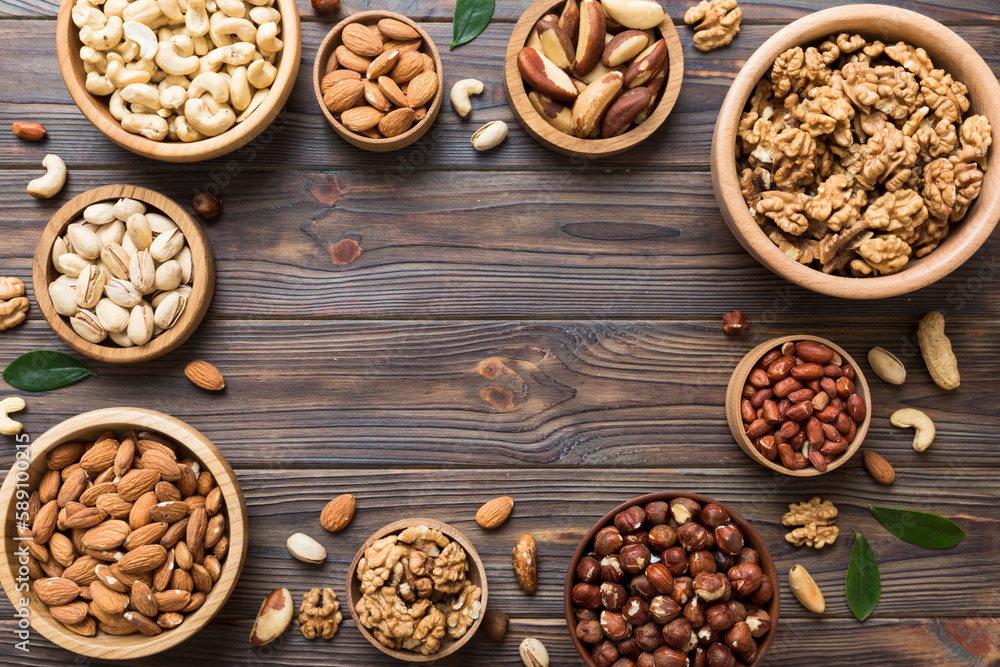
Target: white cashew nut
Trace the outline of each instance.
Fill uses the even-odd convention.
[[[483,93],[484,87],[483,82],[475,79],[463,79],[454,84],[451,90],[450,97],[451,102],[454,109],[460,116],[465,117],[470,113],[472,108],[470,99],[470,95]]]
[[[108,20],[106,25],[98,30],[85,25],[80,31],[80,38],[83,43],[91,46],[98,50],[107,51],[119,45],[123,36],[123,22],[121,18],[112,15]]]
[[[206,137],[192,127],[184,115],[177,116],[174,124],[178,139],[184,142],[200,141]]]
[[[99,10],[93,7],[78,4],[73,7],[71,13],[71,17],[75,25],[81,29],[86,26],[92,29],[98,30],[104,27],[107,23],[107,16]]]
[[[217,46],[227,46],[240,41],[251,43],[256,42],[258,29],[248,19],[229,17],[220,12],[213,15],[210,24],[210,35]]]
[[[189,33],[193,36],[201,36],[208,33],[210,27],[208,14],[206,9],[205,0],[188,0],[188,6],[185,15],[185,25]]]
[[[191,36],[184,34],[175,34],[170,37],[170,42],[174,44],[175,52],[182,57],[186,58],[195,55],[195,49],[194,42]]]
[[[220,104],[225,104],[229,99],[229,85],[226,77],[217,72],[203,72],[195,77],[192,81],[187,91],[187,95],[189,99],[199,98],[206,93],[210,94],[213,100]]]
[[[255,60],[247,67],[247,77],[248,81],[255,89],[261,89],[270,87],[274,81],[277,75],[277,68],[272,64],[264,60]]]
[[[201,65],[202,71],[210,71],[224,64],[237,65],[245,65],[251,62],[256,51],[255,45],[251,43],[237,43],[229,46],[216,48],[203,57]]]
[[[184,23],[184,15],[177,1],[178,0],[157,0],[157,3],[160,10],[172,23]]]
[[[15,435],[21,432],[22,428],[22,424],[12,419],[7,415],[22,410],[26,407],[25,401],[20,397],[7,397],[0,402],[0,434],[7,435]]]
[[[42,160],[42,166],[47,170],[45,175],[31,181],[27,187],[27,193],[36,198],[50,198],[59,192],[65,183],[66,177],[66,165],[60,157],[54,154],[49,154]]]
[[[253,113],[264,101],[269,93],[269,89],[262,89],[256,91],[246,109],[237,117],[236,121],[241,123]]]
[[[184,114],[191,126],[201,134],[211,137],[219,135],[229,129],[237,121],[234,112],[226,107],[213,114],[202,97],[197,99],[190,99],[185,103]]]
[[[120,121],[131,112],[129,110],[125,105],[124,100],[122,100],[119,91],[115,90],[111,95],[109,102],[109,110],[113,117]]]
[[[280,12],[276,9],[272,7],[254,7],[249,12],[251,20],[258,25],[262,25],[269,22],[278,23],[280,22],[281,16]]]
[[[156,64],[164,71],[172,75],[183,76],[193,73],[198,70],[200,63],[200,58],[195,55],[187,57],[182,57],[176,53],[175,48],[173,43],[169,41],[159,41],[157,52],[155,59]]]
[[[235,18],[244,18],[246,14],[246,9],[244,3],[239,0],[216,0],[216,3],[222,13]]]
[[[151,79],[150,73],[142,70],[128,68],[119,60],[111,60],[108,65],[106,77],[117,89],[123,88],[129,85],[136,84],[147,84]]]
[[[936,432],[935,426],[932,420],[922,411],[910,408],[904,408],[893,413],[890,418],[890,422],[896,427],[913,427],[915,431],[914,439],[912,445],[914,449],[919,452],[927,449],[933,442]]]
[[[163,16],[156,0],[137,0],[125,7],[122,13],[122,18],[126,21],[136,21],[152,28],[159,17]]]
[[[103,6],[103,11],[106,17],[116,16],[122,18],[125,8],[129,5],[128,0],[106,0]]]
[[[277,24],[272,22],[262,24],[257,30],[256,35],[257,43],[262,52],[269,52],[271,53],[280,51],[283,47],[283,42],[277,36],[279,30]]]
[[[184,104],[188,98],[187,91],[180,86],[174,85],[160,89],[160,100],[162,107],[181,111]]]
[[[139,45],[134,42],[126,40],[112,50],[111,51],[121,56],[122,60],[127,63],[135,59],[139,52]]]
[[[123,22],[123,31],[126,38],[136,43],[139,47],[139,54],[142,59],[151,60],[156,56],[158,42],[157,36],[149,26],[137,21],[131,20]]]
[[[169,127],[167,121],[163,118],[155,114],[147,113],[129,113],[121,121],[122,127],[133,134],[138,134],[154,141],[162,141],[167,135]]]
[[[157,110],[161,108],[161,105],[157,88],[147,83],[134,83],[128,85],[120,91],[121,98],[133,105],[138,104],[152,110]]]
[[[239,66],[234,68],[229,80],[229,102],[236,111],[241,111],[245,109],[251,101],[252,93],[248,80],[248,68],[244,66]]]

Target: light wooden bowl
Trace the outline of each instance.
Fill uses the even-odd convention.
[[[29,450],[29,462],[26,469],[17,464],[13,466],[0,489],[0,516],[3,522],[4,548],[0,550],[0,582],[15,609],[21,609],[20,599],[28,597],[31,626],[50,641],[72,652],[97,659],[112,660],[134,660],[165,651],[193,636],[207,624],[223,606],[235,587],[244,563],[248,542],[246,505],[235,474],[218,449],[200,432],[176,418],[153,411],[135,408],[108,408],[81,414],[55,426],[35,440]],[[200,608],[186,617],[182,625],[152,638],[139,634],[120,636],[107,635],[100,630],[94,637],[83,637],[68,630],[51,616],[47,608],[34,594],[16,590],[19,564],[13,552],[17,549],[15,519],[15,494],[24,482],[17,477],[27,472],[29,488],[36,488],[45,469],[47,453],[60,444],[92,438],[107,430],[120,431],[130,429],[154,431],[171,438],[212,474],[222,491],[227,519],[228,553],[222,563],[221,575]]]
[[[901,295],[929,285],[951,273],[972,256],[991,234],[1000,216],[1000,85],[990,67],[971,46],[949,28],[921,14],[887,5],[868,4],[833,7],[795,21],[772,36],[749,59],[735,79],[721,109],[714,132],[711,159],[713,184],[719,207],[732,232],[748,252],[767,268],[788,280],[816,292],[850,299],[874,299]],[[926,50],[937,67],[943,68],[969,87],[970,111],[987,116],[992,126],[994,141],[989,156],[981,193],[961,222],[956,224],[946,239],[926,257],[912,260],[898,273],[886,276],[859,278],[830,275],[798,263],[783,253],[763,232],[753,219],[742,196],[734,153],[739,119],[756,84],[770,69],[775,58],[790,47],[808,45],[840,32],[856,33],[877,38],[888,44],[903,41]]]
[[[431,38],[420,25],[407,17],[393,12],[381,10],[371,10],[354,14],[337,24],[325,37],[319,48],[314,62],[313,79],[313,86],[318,105],[328,122],[339,135],[349,143],[359,148],[374,152],[390,152],[406,147],[418,140],[428,131],[437,118],[442,107],[444,91],[444,79],[442,63],[436,46]],[[351,23],[361,23],[367,25],[375,25],[380,19],[390,18],[403,22],[415,29],[421,35],[422,43],[420,51],[430,56],[434,61],[438,77],[438,87],[434,97],[428,106],[426,116],[411,127],[407,132],[392,138],[372,139],[351,131],[336,119],[323,102],[323,96],[320,85],[323,78],[327,72],[327,65],[335,50],[341,43],[341,34],[345,26]]]
[[[183,344],[200,325],[211,303],[214,294],[216,273],[213,252],[209,241],[201,227],[174,201],[157,192],[142,187],[118,184],[99,187],[75,197],[59,209],[46,226],[36,247],[32,270],[32,277],[36,301],[48,324],[59,337],[75,350],[93,359],[110,363],[136,363],[158,358]],[[80,218],[84,209],[92,203],[117,199],[124,197],[133,198],[157,209],[176,223],[183,233],[192,254],[192,294],[178,323],[146,344],[129,348],[118,347],[109,341],[96,345],[79,336],[64,317],[57,313],[52,304],[47,287],[59,274],[53,265],[51,257],[54,242],[70,223]]]
[[[58,14],[56,50],[63,79],[74,101],[91,123],[116,144],[134,153],[153,159],[169,162],[196,162],[212,159],[239,149],[263,132],[280,113],[292,90],[299,67],[301,52],[301,34],[299,16],[294,0],[276,0],[275,6],[281,13],[279,36],[284,45],[275,62],[278,72],[266,99],[246,120],[220,135],[195,142],[155,141],[126,131],[110,112],[107,97],[96,97],[87,91],[85,86],[86,74],[79,53],[81,46],[79,32],[71,18],[73,2],[63,2]]]
[[[731,520],[743,533],[746,545],[756,550],[760,557],[760,568],[773,582],[774,590],[771,600],[762,607],[771,618],[771,629],[758,644],[758,657],[749,667],[763,664],[763,659],[777,630],[780,607],[780,579],[775,565],[766,543],[749,522],[728,506],[711,498],[699,494],[674,491],[665,491],[646,494],[628,501],[614,508],[595,523],[578,545],[570,563],[564,586],[564,614],[571,638],[585,664],[589,667],[596,667],[589,649],[576,635],[577,621],[574,612],[571,593],[575,582],[576,569],[581,558],[592,551],[593,540],[599,530],[613,523],[615,515],[631,506],[637,505],[641,506],[652,501],[663,501],[668,502],[675,498],[683,497],[692,499],[702,505],[717,504],[730,514]]]
[[[731,376],[727,389],[725,406],[727,421],[734,439],[748,456],[760,464],[772,470],[795,477],[812,477],[821,475],[836,469],[848,461],[860,448],[870,424],[872,413],[871,395],[861,367],[844,349],[824,338],[808,335],[792,335],[772,339],[759,345],[749,352],[739,363]],[[867,407],[865,419],[858,426],[854,440],[844,452],[828,464],[826,471],[820,471],[812,466],[799,470],[790,470],[777,462],[769,460],[761,454],[746,435],[740,409],[742,390],[751,371],[765,353],[789,341],[796,342],[806,340],[822,343],[841,355],[843,362],[853,365],[855,373],[855,392],[866,401]]]
[[[438,660],[455,653],[471,639],[481,625],[487,605],[488,590],[485,568],[479,555],[468,539],[459,531],[450,525],[433,519],[423,518],[412,518],[394,522],[383,527],[374,533],[357,552],[349,568],[346,589],[346,604],[358,629],[367,640],[386,655],[405,662],[430,662]],[[359,582],[356,576],[358,564],[364,553],[375,541],[391,534],[398,533],[407,528],[419,525],[424,525],[439,531],[452,540],[458,543],[466,551],[470,564],[468,579],[482,590],[480,616],[463,636],[456,640],[446,634],[441,640],[441,647],[435,654],[425,655],[412,651],[389,648],[380,643],[368,629],[362,625],[355,607],[362,595]]]
[[[563,4],[565,0],[535,0],[522,15],[515,26],[507,46],[504,77],[505,89],[508,101],[519,123],[530,136],[547,148],[566,155],[588,159],[597,159],[622,153],[638,145],[654,133],[669,116],[680,92],[684,70],[683,50],[679,36],[669,14],[657,28],[666,42],[669,64],[667,80],[660,92],[660,100],[646,121],[618,136],[605,139],[585,139],[569,135],[559,131],[542,118],[530,103],[527,90],[518,68],[517,57],[539,19]]]

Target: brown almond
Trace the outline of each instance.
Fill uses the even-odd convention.
[[[96,635],[97,629],[97,623],[92,616],[85,616],[85,618],[79,623],[74,624],[64,623],[65,628],[78,635],[86,637],[92,637]]]
[[[347,527],[354,515],[356,508],[356,501],[354,496],[349,494],[344,494],[333,499],[323,508],[320,518],[321,525],[327,530],[331,532],[338,532]]]
[[[394,80],[387,76],[379,77],[377,82],[380,90],[391,103],[399,107],[407,107],[407,99],[405,95]]]
[[[210,391],[220,391],[225,388],[225,382],[222,375],[215,366],[206,361],[200,360],[189,362],[185,369],[185,374],[192,383],[201,388]]]
[[[382,51],[382,41],[368,27],[358,23],[350,23],[343,28],[341,37],[344,46],[357,56],[368,57],[378,56]],[[341,65],[347,66],[341,61]]]
[[[336,48],[334,54],[341,67],[358,72],[362,75],[366,73],[371,63],[369,59],[356,54],[345,46],[341,45]]]
[[[132,606],[142,614],[151,617],[155,616],[160,612],[154,598],[151,588],[145,582],[137,581],[133,583],[130,593],[130,601]]]
[[[367,103],[374,108],[387,113],[392,109],[392,105],[385,96],[375,81],[365,79],[363,83],[364,91],[364,97]]]
[[[399,85],[401,85],[411,80],[423,71],[423,62],[419,52],[413,51],[400,51],[395,65],[388,76]]]
[[[390,50],[382,53],[373,60],[366,72],[366,78],[370,80],[376,80],[381,76],[387,75],[395,65],[399,58],[401,52],[398,50]]]
[[[190,601],[191,597],[191,593],[187,591],[178,589],[171,589],[158,592],[153,594],[158,608],[162,612],[174,612],[179,611],[185,607]]]
[[[127,537],[123,545],[128,550],[132,550],[144,546],[158,543],[166,532],[169,526],[166,522],[157,522],[145,525],[133,530]]]
[[[35,539],[31,530],[21,525],[17,525],[17,532],[20,539],[26,547],[30,556],[38,561],[40,565],[45,563],[49,560],[50,556],[47,548]]]
[[[361,106],[346,110],[341,116],[341,123],[350,130],[355,132],[359,132],[373,128],[381,121],[385,114],[369,106]]]
[[[173,548],[175,563],[176,567],[183,570],[188,570],[194,565],[194,559],[191,553],[190,549],[185,541],[179,541]]]
[[[217,514],[209,519],[205,534],[204,545],[204,549],[212,549],[224,535],[225,527],[225,516],[222,514]]]
[[[326,74],[321,81],[320,88],[323,95],[335,84],[345,80],[361,80],[361,74],[353,70],[339,69]],[[330,60],[336,60],[334,58]]]
[[[191,595],[190,603],[181,610],[181,613],[189,613],[195,611],[202,606],[206,598],[205,594],[200,592],[196,592]]]
[[[866,467],[869,472],[874,479],[881,484],[888,485],[893,483],[895,479],[895,471],[889,462],[882,456],[874,451],[863,451],[863,460]]]
[[[422,39],[416,39],[414,40],[386,40],[383,44],[383,52],[392,50],[407,51],[419,51],[422,46]]]
[[[117,484],[113,482],[103,482],[101,483],[96,483],[92,486],[84,491],[79,498],[79,502],[87,506],[95,506],[99,497],[104,494],[116,493]]]
[[[144,635],[149,636],[155,636],[161,634],[164,630],[154,620],[136,611],[131,610],[124,612],[123,616],[126,621],[137,629]]]
[[[173,483],[161,481],[154,487],[154,492],[159,502],[182,501],[182,495],[179,489]]]
[[[150,513],[151,507],[158,502],[153,491],[150,490],[141,495],[134,503],[131,511],[129,515],[129,524],[134,530],[143,527],[151,522]]]
[[[170,549],[185,536],[188,519],[184,518],[179,521],[173,523],[161,539],[160,544],[166,548]]]
[[[332,113],[338,114],[356,106],[361,102],[364,96],[364,84],[361,80],[347,79],[333,85],[326,93],[323,98],[324,104]]]
[[[113,473],[115,477],[120,477],[130,470],[136,451],[136,441],[126,437],[120,444],[115,459],[113,466]]]
[[[48,543],[50,555],[57,562],[65,568],[70,566],[76,560],[77,554],[74,546],[70,538],[61,533],[54,533]]]
[[[513,498],[505,496],[496,498],[487,502],[477,511],[476,518],[477,523],[483,528],[489,530],[495,529],[504,523],[510,515],[512,511],[514,503]]]
[[[189,593],[194,593],[194,585],[193,580],[189,572],[181,569],[175,569],[172,575],[169,587],[172,589],[183,590]]]
[[[109,614],[121,614],[126,608],[130,598],[124,593],[113,590],[99,580],[92,583],[90,587],[90,591],[93,599],[93,603]]]
[[[47,456],[47,464],[50,469],[57,470],[63,469],[77,462],[84,453],[85,448],[82,443],[65,443],[54,448]]]
[[[209,574],[213,583],[217,581],[221,575],[221,565],[218,559],[213,555],[210,554],[205,556],[204,560],[202,564],[203,566]]]
[[[438,88],[438,79],[437,74],[433,71],[424,71],[411,80],[407,89],[407,100],[409,108],[414,108],[422,106],[434,98]]]
[[[162,474],[159,470],[153,469],[146,469],[144,465],[143,469],[134,469],[127,472],[119,481],[117,486],[118,492],[122,499],[128,502],[134,502],[146,493],[151,491],[161,479]]]
[[[187,503],[180,501],[168,501],[158,503],[150,509],[150,519],[154,522],[165,522],[169,524],[174,523],[182,519],[188,515],[190,509]]]
[[[64,480],[57,497],[57,502],[59,507],[64,507],[68,502],[77,500],[86,488],[88,480],[86,471],[79,467]]]
[[[33,589],[39,600],[50,607],[66,605],[72,602],[79,594],[79,586],[73,581],[69,579],[60,577],[61,578],[44,578],[36,580],[33,584]]]
[[[62,482],[61,477],[58,470],[48,470],[43,476],[38,488],[39,498],[43,504],[56,499]]]
[[[143,470],[155,470],[159,472],[162,480],[171,482],[175,482],[180,479],[181,473],[179,466],[175,460],[160,450],[156,449],[150,449],[143,454],[140,460]]]
[[[405,23],[396,19],[390,18],[384,18],[379,21],[377,25],[378,29],[385,38],[392,40],[407,41],[421,38],[416,29]]]
[[[209,519],[207,513],[204,508],[198,508],[191,512],[187,526],[185,540],[189,546],[198,545],[203,545]]]
[[[117,453],[119,442],[112,439],[106,439],[95,444],[83,455],[80,461],[80,467],[90,473],[100,473],[113,465]]]
[[[414,113],[413,109],[403,107],[395,110],[387,114],[379,123],[378,128],[381,134],[387,137],[393,137],[398,136],[406,132],[412,127],[414,120]]]
[[[64,624],[69,625],[82,623],[88,615],[88,606],[86,602],[80,601],[76,601],[65,605],[49,607],[49,612],[55,619]]]
[[[83,543],[86,548],[96,550],[111,550],[120,546],[131,531],[129,524],[120,520],[108,520],[88,530],[83,537]]]
[[[58,502],[53,500],[42,506],[37,513],[32,524],[32,532],[34,537],[34,541],[40,544],[45,544],[53,535],[56,529],[59,510]]]
[[[160,544],[148,544],[129,551],[118,561],[118,568],[124,573],[133,575],[152,571],[161,566],[166,560],[166,549]]]
[[[203,470],[198,474],[197,481],[197,493],[200,495],[207,496],[211,490],[216,487],[212,474],[208,470]]]
[[[533,536],[529,534],[524,534],[516,542],[512,556],[512,563],[516,579],[523,591],[529,594],[533,594],[537,591],[538,577],[537,544]]]
[[[94,568],[98,565],[98,561],[89,556],[80,556],[69,566],[64,570],[63,577],[72,580],[80,586],[86,586],[96,579]]]
[[[158,568],[154,571],[151,586],[155,590],[164,590],[168,587],[175,565],[174,555],[173,551],[168,551],[167,558],[165,562]]]
[[[205,567],[195,562],[190,569],[190,573],[195,589],[200,592],[207,594],[212,589],[213,581],[209,573]]]
[[[129,515],[134,503],[126,502],[118,493],[105,493],[98,498],[97,502],[97,506],[107,512],[112,518],[119,519],[126,519]]]

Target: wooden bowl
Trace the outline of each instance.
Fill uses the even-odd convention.
[[[69,419],[51,428],[31,444],[26,469],[19,459],[8,474],[0,491],[0,516],[3,522],[4,548],[0,550],[0,582],[15,609],[21,609],[20,599],[26,597],[30,600],[28,610],[31,626],[50,641],[72,652],[97,659],[112,660],[133,660],[159,653],[179,644],[194,635],[206,625],[224,605],[235,587],[244,563],[248,542],[246,506],[237,478],[222,454],[202,433],[176,418],[157,412],[135,408],[108,408],[85,413]],[[16,504],[15,495],[25,482],[17,477],[28,473],[28,487],[35,488],[46,469],[46,454],[60,444],[92,438],[107,430],[118,432],[129,429],[153,431],[168,436],[212,474],[222,491],[227,519],[228,553],[222,563],[221,575],[198,610],[187,615],[182,625],[154,637],[139,634],[115,636],[99,631],[94,637],[83,637],[70,631],[52,617],[47,608],[34,594],[17,590],[18,560],[14,553],[17,548],[15,518]]]
[[[346,589],[346,604],[358,629],[368,641],[386,655],[405,662],[429,662],[439,660],[456,652],[470,640],[481,625],[484,613],[487,608],[487,582],[485,568],[479,555],[468,539],[455,528],[447,524],[433,519],[423,518],[412,518],[394,522],[383,527],[377,531],[364,543],[355,556],[349,568]],[[356,573],[359,562],[365,552],[375,541],[391,534],[398,533],[407,528],[422,525],[438,530],[460,545],[467,553],[471,566],[467,575],[469,580],[482,589],[480,616],[460,639],[454,639],[447,634],[441,639],[441,647],[435,654],[423,655],[414,651],[393,649],[381,644],[368,629],[362,625],[355,607],[362,595]]]
[[[444,87],[443,67],[438,51],[432,39],[420,25],[407,17],[393,12],[381,10],[371,10],[354,14],[337,24],[325,37],[319,48],[314,62],[313,77],[313,86],[318,105],[328,122],[341,137],[356,147],[373,152],[390,152],[406,147],[421,138],[430,128],[437,118],[443,103]],[[375,25],[380,19],[391,18],[405,23],[416,30],[421,36],[422,44],[420,51],[430,56],[434,61],[438,77],[438,88],[428,107],[425,117],[411,127],[407,132],[392,138],[372,139],[351,131],[336,119],[323,102],[321,82],[327,72],[326,67],[335,50],[341,43],[341,34],[345,26],[351,23],[362,23],[366,25]]]
[[[76,104],[92,124],[116,144],[134,153],[153,159],[169,162],[197,162],[211,159],[239,149],[263,132],[280,113],[292,90],[299,67],[301,52],[301,36],[299,16],[294,0],[276,0],[275,6],[281,13],[279,36],[284,45],[275,62],[278,72],[266,99],[246,120],[220,135],[195,142],[154,141],[125,130],[109,110],[107,97],[94,97],[85,87],[86,75],[79,53],[81,46],[79,32],[71,18],[74,2],[63,2],[58,14],[56,48],[63,79]]]
[[[870,391],[860,366],[845,350],[828,340],[820,337],[807,335],[792,335],[775,338],[758,345],[745,356],[736,367],[728,384],[726,396],[726,416],[733,437],[748,456],[763,466],[780,473],[796,477],[809,477],[818,476],[836,469],[845,463],[858,451],[864,439],[870,424],[872,412],[871,397]],[[857,394],[865,400],[868,407],[865,418],[858,428],[854,440],[840,456],[829,463],[826,471],[820,471],[812,466],[799,470],[790,470],[779,463],[769,460],[761,454],[746,435],[740,409],[742,390],[751,371],[759,359],[768,351],[789,341],[797,342],[803,340],[819,342],[831,348],[841,356],[844,362],[852,365],[855,372],[854,382]]]
[[[32,275],[36,301],[48,324],[59,337],[75,350],[93,359],[110,363],[136,363],[158,358],[183,344],[200,325],[211,303],[215,286],[215,262],[210,242],[200,226],[174,201],[157,192],[142,187],[118,184],[99,187],[75,197],[60,208],[47,224],[37,245],[33,262]],[[95,345],[79,336],[64,317],[57,313],[51,301],[47,287],[59,274],[53,265],[51,257],[53,244],[71,222],[80,219],[83,211],[90,204],[125,197],[133,198],[157,209],[176,223],[183,233],[192,254],[192,294],[178,323],[144,345],[128,348],[119,347],[109,341]]]
[[[748,252],[767,268],[790,281],[816,292],[850,299],[874,299],[901,295],[929,285],[949,274],[972,256],[991,234],[1000,216],[1000,85],[990,67],[972,47],[949,28],[921,14],[887,5],[866,4],[835,7],[809,15],[790,24],[772,36],[750,58],[735,79],[721,109],[714,132],[711,159],[713,186],[721,212],[732,232]],[[739,120],[752,91],[778,55],[795,46],[804,46],[840,32],[856,33],[877,38],[888,44],[903,41],[926,50],[937,67],[943,68],[969,87],[970,111],[985,115],[992,125],[994,139],[980,196],[939,247],[925,257],[911,260],[900,272],[885,276],[858,278],[830,275],[798,263],[783,253],[763,232],[753,219],[742,196],[734,154]]]
[[[774,592],[771,599],[763,608],[769,614],[772,623],[770,631],[758,642],[758,656],[751,666],[763,664],[763,659],[776,632],[778,623],[780,603],[780,582],[778,573],[767,545],[750,523],[728,506],[706,496],[692,493],[673,491],[665,491],[646,494],[628,501],[616,507],[602,517],[588,532],[575,550],[566,576],[564,588],[564,614],[571,638],[585,664],[591,667],[596,667],[589,649],[576,635],[577,622],[574,614],[571,593],[575,580],[575,572],[581,558],[592,551],[592,542],[599,529],[612,524],[615,515],[633,505],[641,505],[653,501],[668,501],[680,497],[690,498],[703,506],[709,504],[716,504],[725,509],[731,516],[731,520],[743,533],[746,545],[756,550],[760,557],[760,566],[764,574],[770,577],[774,584]]]
[[[589,159],[597,159],[623,153],[644,141],[656,131],[671,113],[680,91],[684,70],[683,52],[680,38],[670,16],[666,16],[657,28],[666,43],[670,65],[667,80],[660,93],[660,100],[648,118],[641,124],[616,137],[604,139],[585,139],[569,135],[559,131],[542,118],[530,103],[527,90],[518,68],[517,57],[539,19],[563,4],[565,0],[535,0],[522,15],[515,26],[507,46],[504,77],[507,98],[517,120],[527,133],[544,146],[561,154]]]

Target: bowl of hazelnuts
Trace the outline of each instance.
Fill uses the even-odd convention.
[[[661,492],[641,496],[612,509],[591,528],[576,550],[565,581],[565,615],[572,638],[584,662],[591,667],[731,667],[761,664],[777,627],[780,600],[777,571],[764,541],[750,524],[731,509],[710,498],[693,493]]]

